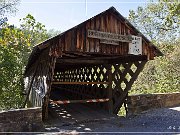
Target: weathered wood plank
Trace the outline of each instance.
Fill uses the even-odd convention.
[[[91,38],[89,38],[90,46],[90,52],[95,52],[94,49],[94,40]],[[90,20],[90,28],[93,29],[94,29],[94,19]]]
[[[89,40],[87,36],[87,31],[90,27],[90,22],[87,22],[86,25],[86,47],[85,52],[89,52],[90,49]]]
[[[76,36],[76,31],[75,30],[77,29],[75,29],[71,31],[71,48],[70,46],[69,50],[74,51],[76,50],[76,38],[75,34]]]
[[[111,65],[108,65],[107,69],[108,71],[107,70],[108,74],[108,80],[109,84],[108,85],[108,90],[107,88],[108,92],[107,91],[108,94],[108,99],[109,97],[108,105],[109,113],[112,114],[113,112],[113,99],[112,101],[113,95],[112,82],[112,70]]]
[[[99,52],[100,50],[100,43],[98,39],[95,39],[96,43],[96,47],[95,52]],[[96,29],[99,30],[100,30],[100,17],[96,18]]]
[[[77,64],[75,65],[82,64],[100,64],[107,63],[109,62],[101,59],[98,60],[94,59],[59,59],[58,58],[57,63],[65,64],[63,65],[70,64]],[[68,69],[68,68],[69,67],[65,68]]]
[[[85,84],[109,84],[109,82],[52,82],[52,84],[68,84],[69,85],[80,84],[84,85]]]
[[[81,42],[81,47],[80,51],[83,52],[84,50],[83,51],[84,47],[85,43],[84,44],[85,40],[85,33],[84,29],[85,31],[84,27],[85,26],[81,27],[81,37],[82,35],[81,40],[82,44]]]
[[[26,98],[22,107],[22,108],[26,108],[25,107],[29,98],[30,93],[32,89],[32,85],[35,77],[36,75],[38,65],[36,65],[36,69],[35,69],[31,80],[30,83],[27,93]]]
[[[79,100],[62,100],[54,101],[50,101],[51,104],[64,104],[77,103],[90,103],[103,102],[107,102],[110,100],[108,98],[104,99],[100,98],[101,99],[93,99]]]
[[[80,36],[79,29],[77,29],[77,39],[76,50],[79,51],[80,49]]]
[[[137,68],[137,69],[131,79],[129,83],[127,84],[125,85],[127,85],[124,91],[119,98],[119,99],[115,105],[114,106],[114,113],[117,114],[125,99],[127,94],[128,94],[128,92],[130,89],[134,81],[135,81],[139,74],[142,70],[147,61],[142,61]]]

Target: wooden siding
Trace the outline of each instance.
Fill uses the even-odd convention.
[[[89,52],[93,53],[93,52],[97,53],[106,54],[111,54],[128,55],[129,47],[129,43],[127,42],[119,42],[119,45],[115,45],[100,43],[100,39],[91,38],[87,37],[87,31],[88,29],[93,30],[118,34],[125,35],[134,35],[138,36],[139,33],[133,31],[133,29],[128,26],[126,22],[124,22],[119,18],[110,12],[105,14],[104,15],[95,17],[84,23],[78,27],[76,27],[66,32],[62,35],[58,37],[59,41],[58,45],[56,49],[53,46],[54,50],[54,51],[61,50],[61,52],[85,52],[83,53]],[[142,38],[142,55],[147,55],[148,60],[149,59],[153,59],[155,55],[153,53],[154,51],[152,47],[147,43],[145,39]],[[53,52],[51,52],[55,54],[57,53]],[[57,54],[61,55],[60,53]]]
[[[43,118],[46,119],[48,115],[48,106],[51,89],[55,84],[52,84],[54,71],[57,81],[69,83],[71,81],[71,85],[62,84],[62,88],[67,89],[72,93],[75,98],[94,97],[101,98],[105,98],[109,97],[110,100],[108,104],[109,111],[117,114],[118,111],[127,97],[128,93],[133,83],[147,61],[152,59],[156,56],[162,55],[162,53],[147,39],[124,18],[113,8],[111,8],[103,12],[71,29],[44,42],[34,48],[27,65],[25,73],[25,77],[29,77],[28,93],[26,99],[29,99],[34,106],[42,106],[43,110]],[[128,55],[129,47],[129,42],[118,42],[120,45],[114,45],[100,42],[100,39],[88,37],[88,30],[93,30],[102,32],[111,33],[122,35],[133,35],[142,37],[142,55]],[[42,86],[43,82],[46,82],[47,87],[43,89],[45,92],[45,97],[40,97],[35,91]],[[91,85],[92,81],[94,83],[104,82],[103,83],[108,82],[107,87],[103,87],[103,84],[97,85]],[[130,74],[130,80],[127,80],[126,75]],[[79,83],[88,83],[88,85],[79,85]],[[136,71],[132,70],[133,66],[136,66]],[[110,94],[104,89],[109,89]],[[126,84],[125,88],[120,85]],[[102,107],[107,108],[106,104]],[[111,72],[113,68],[116,71]],[[101,76],[103,76],[104,81],[103,81]],[[120,67],[124,68],[122,71]]]
[[[123,56],[128,55],[129,47],[129,43],[125,42],[119,42],[119,45],[106,44],[101,42],[100,43],[100,39],[87,37],[87,31],[90,30],[94,30],[104,32],[114,33],[122,35],[130,35],[141,36],[142,38],[142,55],[146,55],[148,59],[149,60],[154,59],[155,56],[161,56],[163,55],[157,47],[155,46],[131,24],[121,15],[119,13],[115,8],[112,7],[107,10],[84,22],[52,38],[47,40],[40,44],[35,47],[28,61],[28,65],[27,65],[25,74],[37,59],[40,53],[42,53],[45,48],[49,48],[50,52],[49,51],[50,56],[53,56],[57,58],[62,58],[63,54],[70,53],[68,52],[83,53],[91,53],[91,55],[96,54],[94,55],[103,56],[104,54],[119,55]],[[132,56],[136,57],[138,56],[134,55]]]

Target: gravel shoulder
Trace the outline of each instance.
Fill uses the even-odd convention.
[[[178,134],[180,135],[180,105],[179,107],[163,108],[150,110],[142,113],[138,115],[129,117],[128,118],[112,116],[104,118],[98,119],[85,119],[81,121],[69,123],[64,123],[64,124],[56,119],[51,121],[47,124],[46,125],[46,129],[45,127],[46,132],[60,132],[76,134],[84,132],[86,133],[93,134],[91,133],[99,134],[103,133],[104,134],[108,133],[115,134],[116,132],[123,133],[121,132],[127,133],[136,132],[136,134],[142,134],[153,133],[153,132],[157,134]]]

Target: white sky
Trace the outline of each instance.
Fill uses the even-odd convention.
[[[146,4],[147,0],[95,0],[51,0],[53,1],[47,0],[21,0],[21,1],[20,5],[16,8],[18,8],[18,13],[17,11],[16,15],[10,16],[8,18],[10,24],[15,24],[17,27],[19,24],[19,19],[24,17],[29,13],[35,17],[35,19],[45,25],[47,30],[52,29],[59,30],[62,32],[90,18],[103,11],[108,9],[109,7],[113,6],[125,17],[127,17],[129,13],[129,10],[136,10],[138,6],[141,6]]]

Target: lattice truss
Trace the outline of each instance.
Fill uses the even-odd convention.
[[[113,109],[115,113],[117,113],[119,108],[121,107],[125,99],[127,98],[128,92],[130,90],[133,83],[136,79],[143,67],[146,62],[136,61],[137,62],[132,62],[117,64],[112,65],[112,80],[113,98]]]
[[[108,90],[113,90],[112,91],[112,92],[113,110],[116,114],[119,107],[120,108],[128,93],[133,83],[142,69],[144,65],[147,62],[136,61],[138,62],[132,62],[107,65],[98,65],[90,67],[82,67],[78,69],[69,70],[62,72],[59,71],[55,72],[54,77],[54,82],[106,82],[111,81],[110,84],[75,84],[71,85],[65,84],[58,85],[60,89],[64,89],[64,90],[69,92],[69,96],[71,96],[75,99],[80,99],[101,98],[108,98]],[[108,69],[109,65],[112,73],[112,80],[108,80]],[[108,109],[106,103],[93,103],[106,109]],[[109,89],[108,85],[112,85],[110,89]]]
[[[56,72],[54,76],[54,81],[59,81],[64,82],[62,81],[71,82],[91,82],[89,81],[94,82],[103,82],[107,81],[107,69],[102,65],[98,65],[100,66],[86,67],[82,67],[78,69],[68,70],[64,72]]]

